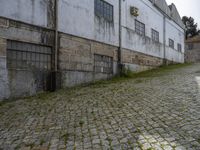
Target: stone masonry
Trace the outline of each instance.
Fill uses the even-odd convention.
[[[6,43],[6,39],[0,38],[0,99],[4,99],[9,97],[9,89],[8,78],[8,74],[6,64],[6,47],[7,47]]]

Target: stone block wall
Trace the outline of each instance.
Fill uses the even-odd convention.
[[[200,62],[200,49],[194,49],[190,50],[186,50],[185,53],[185,62],[189,63],[193,63]]]
[[[61,73],[62,78],[61,80],[63,81],[61,87],[66,87],[73,86],[78,84],[90,82],[96,80],[102,79],[106,79],[111,77],[115,74],[117,74],[117,52],[118,48],[117,47],[108,45],[93,41],[64,34],[60,34],[60,39],[59,60],[59,69]],[[94,72],[94,54],[98,54],[104,56],[108,56],[112,58],[113,58],[113,74],[97,73]]]
[[[111,77],[117,74],[118,48],[118,47],[113,46],[77,37],[65,34],[60,34],[59,65],[59,69],[61,73],[61,79],[62,87],[66,87],[73,86],[78,84],[85,83],[101,79],[106,79]],[[142,71],[160,66],[163,64],[163,59],[155,57],[134,51],[125,49],[123,49],[122,54],[122,61],[126,68],[128,68],[133,71]],[[113,58],[113,74],[97,73],[94,70],[94,55],[97,54]]]
[[[125,49],[123,49],[122,56],[123,63],[125,64],[125,67],[133,71],[136,71],[137,72],[146,70],[154,68],[162,65],[163,63],[163,59],[156,57],[155,57],[134,51]]]
[[[6,39],[0,38],[0,99],[4,99],[8,98],[10,94],[9,91],[8,77],[8,73],[6,65],[6,47],[7,47],[6,43]]]
[[[194,43],[190,42],[192,43],[186,43],[185,48],[186,49],[185,52],[185,62],[189,63],[193,63],[200,62],[200,42],[192,42]]]

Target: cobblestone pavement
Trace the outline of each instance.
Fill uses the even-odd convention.
[[[142,149],[147,150],[173,150],[171,149],[180,150],[200,150],[200,101],[199,97],[200,87],[200,64],[183,67],[178,69],[164,72],[151,77],[147,77],[125,80],[117,82],[110,82],[110,84],[96,84],[88,86],[59,91],[55,93],[43,94],[34,97],[22,99],[3,104],[0,104],[0,149],[10,150],[15,149],[26,150],[33,149],[35,150],[40,149],[44,150],[48,149],[53,150],[59,149],[64,150],[78,149],[111,150],[116,150],[121,149],[126,150],[131,149],[138,150]]]

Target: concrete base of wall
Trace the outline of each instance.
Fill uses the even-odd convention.
[[[9,98],[10,94],[9,85],[8,78],[8,74],[6,66],[6,57],[0,57],[0,101],[1,99],[5,99]]]
[[[63,88],[70,87],[77,85],[79,85],[85,83],[89,83],[95,81],[101,80],[104,79],[108,79],[112,77],[114,75],[110,74],[110,75],[100,73],[96,74],[95,74],[92,72],[87,72],[71,71],[67,71],[65,72],[60,73],[62,74],[62,78],[61,79],[62,81],[61,85],[62,83],[61,87]]]

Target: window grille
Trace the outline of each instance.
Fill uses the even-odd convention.
[[[8,40],[7,45],[7,65],[9,69],[25,69],[30,70],[28,69],[33,69],[50,70],[51,68],[52,51],[51,47],[44,46],[35,44],[33,44],[22,42]]]
[[[182,45],[178,43],[177,46],[178,51],[181,52],[182,50]]]
[[[113,59],[112,57],[96,54],[94,56],[95,63],[94,67],[95,67],[94,69],[96,73],[100,73],[111,74],[113,73]]]
[[[135,20],[135,29],[136,33],[141,34],[139,35],[145,36],[145,24],[142,23],[137,20]]]
[[[169,47],[170,47],[174,49],[174,41],[171,39],[169,39]]]
[[[152,30],[152,40],[157,41],[155,42],[159,42],[159,32],[153,29]]]
[[[113,22],[113,7],[112,5],[108,3],[103,0],[95,0],[95,5],[94,3],[95,7],[95,14],[100,17],[102,17],[106,20],[110,22]]]

